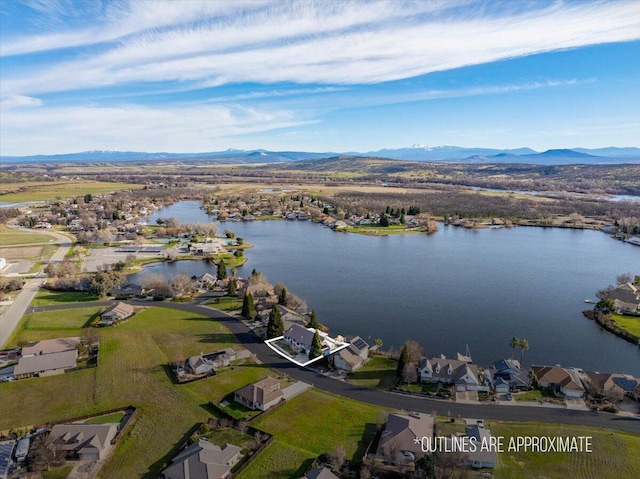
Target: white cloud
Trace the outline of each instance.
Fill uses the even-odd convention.
[[[6,110],[15,108],[28,107],[38,107],[42,105],[42,101],[37,98],[21,95],[16,95],[4,98],[0,101],[0,108]]]
[[[226,139],[230,137],[313,123],[313,120],[296,117],[291,111],[260,111],[255,109],[223,107],[210,105],[182,105],[157,108],[134,105],[126,105],[118,107],[74,106],[43,108],[37,110],[21,109],[3,110],[2,119],[3,135],[0,144],[0,156],[36,154],[46,151],[66,152],[99,149],[118,150],[198,152],[227,147]]]
[[[195,88],[245,82],[273,83],[282,82],[336,84],[376,83],[412,77],[432,72],[542,52],[608,42],[628,41],[640,38],[640,16],[635,2],[556,4],[546,5],[538,2],[501,4],[500,12],[487,12],[494,4],[480,4],[480,8],[452,8],[458,4],[431,2],[340,2],[247,2],[153,2],[135,1],[110,10],[100,26],[87,30],[16,39],[4,43],[2,51],[5,55],[37,50],[102,42],[117,39],[117,44],[105,44],[99,53],[86,53],[76,58],[25,72],[3,72],[4,95],[27,95],[147,82],[177,81]]]

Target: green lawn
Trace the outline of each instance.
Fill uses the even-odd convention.
[[[205,380],[181,386],[173,384],[167,365],[178,356],[187,356],[220,349],[234,344],[233,336],[219,323],[203,317],[175,310],[153,307],[134,316],[131,320],[116,327],[97,330],[100,337],[100,358],[98,367],[55,376],[0,384],[0,402],[3,406],[0,416],[0,430],[81,416],[130,405],[137,407],[139,412],[137,420],[131,431],[100,474],[104,478],[132,477],[157,478],[163,463],[167,463],[177,452],[176,447],[197,424],[205,420],[211,413],[208,402],[228,394],[253,381],[275,373],[264,366],[242,365],[224,369],[221,374]],[[42,331],[22,328],[22,337],[27,341]],[[59,317],[69,318],[66,313],[79,310],[55,311]],[[53,338],[62,335],[54,330]]]
[[[504,444],[508,445],[509,438],[513,436],[559,436],[563,437],[592,436],[592,453],[556,453],[506,452],[498,454],[498,466],[493,473],[496,479],[571,479],[594,478],[610,479],[640,477],[640,458],[637,453],[640,449],[640,435],[633,435],[601,429],[556,424],[489,422],[484,425],[491,430],[492,435],[505,437]]]
[[[8,227],[4,224],[0,224],[0,246],[8,246],[22,244],[30,244],[49,243],[55,239],[51,236],[38,233],[34,230],[26,232],[21,230],[16,230]]]
[[[305,449],[275,439],[238,477],[240,479],[273,479],[277,477],[279,479],[297,479],[301,477],[316,456],[315,454]]]
[[[353,374],[349,376],[348,381],[356,385],[373,389],[390,390],[395,383],[396,377],[397,361],[379,356],[373,356],[357,371]]]
[[[280,441],[293,446],[301,447],[317,455],[324,452],[329,452],[339,445],[345,446],[348,459],[353,457],[359,460],[375,433],[377,424],[381,421],[381,408],[326,393],[315,389],[311,389],[285,403],[273,412],[254,421],[254,426],[272,434]]]
[[[235,297],[231,297],[225,296],[208,301],[206,304],[214,308],[224,311],[230,311],[240,309],[242,308],[242,300]]]
[[[41,289],[37,294],[31,304],[33,307],[37,307],[69,303],[93,301],[99,301],[99,297],[88,292],[66,292],[52,291],[44,289]]]
[[[96,318],[101,308],[89,307],[85,308],[69,309],[58,311],[49,311],[30,313],[24,315],[17,329],[7,343],[7,347],[14,347],[20,344],[47,339],[53,339],[61,337],[80,336],[82,332],[82,328]]]
[[[616,324],[621,328],[640,338],[640,317],[623,315],[611,314],[611,317]]]
[[[42,471],[42,475],[43,479],[66,479],[73,469],[73,465],[68,465],[58,468],[54,468],[48,471]]]
[[[87,420],[83,423],[88,424],[100,424],[113,423],[117,423],[121,422],[124,415],[123,411],[116,413],[110,414],[108,415],[95,417]]]
[[[546,389],[540,390],[533,390],[522,393],[513,394],[513,398],[517,401],[540,401],[544,398],[554,398],[554,397],[550,390]]]

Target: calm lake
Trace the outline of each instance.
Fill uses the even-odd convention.
[[[371,342],[379,336],[386,347],[401,345],[405,339],[414,339],[422,345],[425,355],[464,353],[468,344],[475,363],[485,366],[512,353],[508,345],[511,336],[528,338],[530,349],[524,355],[525,364],[559,364],[606,372],[621,372],[640,376],[640,348],[613,336],[582,316],[581,310],[593,307],[583,301],[595,297],[595,291],[615,281],[615,275],[624,272],[640,273],[640,247],[614,240],[601,232],[564,229],[525,228],[468,230],[444,226],[434,235],[407,235],[376,237],[339,233],[310,222],[284,221],[257,221],[248,223],[219,223],[219,232],[228,228],[255,246],[246,252],[249,260],[238,272],[246,278],[254,267],[265,274],[272,283],[281,282],[316,310],[319,320],[333,331],[345,335],[359,335]],[[197,202],[184,201],[157,212],[149,219],[174,217],[184,223],[209,221]],[[191,275],[214,270],[201,261],[186,261],[147,267],[146,271],[172,275],[184,271]]]

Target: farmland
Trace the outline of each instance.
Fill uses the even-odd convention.
[[[86,180],[67,180],[60,179],[53,181],[33,181],[13,183],[6,183],[0,184],[0,201],[7,202],[46,201],[68,198],[90,194],[97,194],[125,190],[142,188],[143,185]]]

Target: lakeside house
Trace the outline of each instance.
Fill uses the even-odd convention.
[[[585,394],[585,389],[575,370],[563,368],[559,366],[546,366],[532,365],[531,369],[533,378],[539,387],[549,389],[556,394],[561,394],[570,398],[582,398]]]
[[[627,283],[617,287],[616,289],[607,293],[607,299],[614,301],[614,309],[617,314],[627,314],[640,315],[640,288],[631,283]]]
[[[450,359],[442,355],[439,357],[427,358],[425,357],[421,358],[418,365],[418,373],[420,381],[424,383],[440,383],[448,385],[453,384],[456,391],[477,391],[480,387],[480,383],[478,379],[478,366],[469,362],[467,357],[460,355],[457,356],[463,359]]]
[[[58,424],[53,427],[49,435],[49,440],[56,441],[65,453],[67,458],[85,460],[97,460],[104,459],[107,455],[110,449],[111,444],[117,433],[119,424],[115,423],[109,423],[107,424]]]
[[[257,382],[246,386],[234,392],[234,400],[239,403],[250,409],[265,411],[274,406],[284,399],[284,395],[281,389],[280,381],[272,377],[267,377]]]
[[[413,413],[403,414],[393,413],[388,416],[384,429],[381,434],[376,454],[376,460],[387,462],[396,466],[405,466],[412,465],[419,458],[426,454],[422,451],[422,443],[414,440],[423,437],[434,438],[434,420],[433,416],[420,413]]]
[[[162,479],[225,479],[230,476],[232,467],[240,461],[242,457],[241,448],[232,444],[226,443],[221,446],[212,443],[205,439],[201,439],[197,442],[193,443],[172,459],[171,464],[161,472]]]
[[[610,396],[619,396],[626,395],[634,399],[634,392],[640,385],[640,379],[634,377],[626,374],[612,373],[585,372],[582,379],[586,389],[591,395]]]
[[[521,391],[525,391],[529,389],[530,381],[527,371],[522,371],[521,366],[519,361],[515,359],[501,359],[493,363],[493,369],[485,370],[485,375],[491,382],[496,393],[505,393]]]
[[[291,344],[303,350],[308,354],[311,349],[311,345],[314,337],[315,331],[311,328],[308,329],[304,327],[297,324],[295,324],[285,331],[284,335],[284,339]]]
[[[351,373],[357,371],[365,362],[368,358],[369,348],[368,344],[358,336],[350,340],[348,348],[342,349],[330,356],[335,367],[346,372]]]

